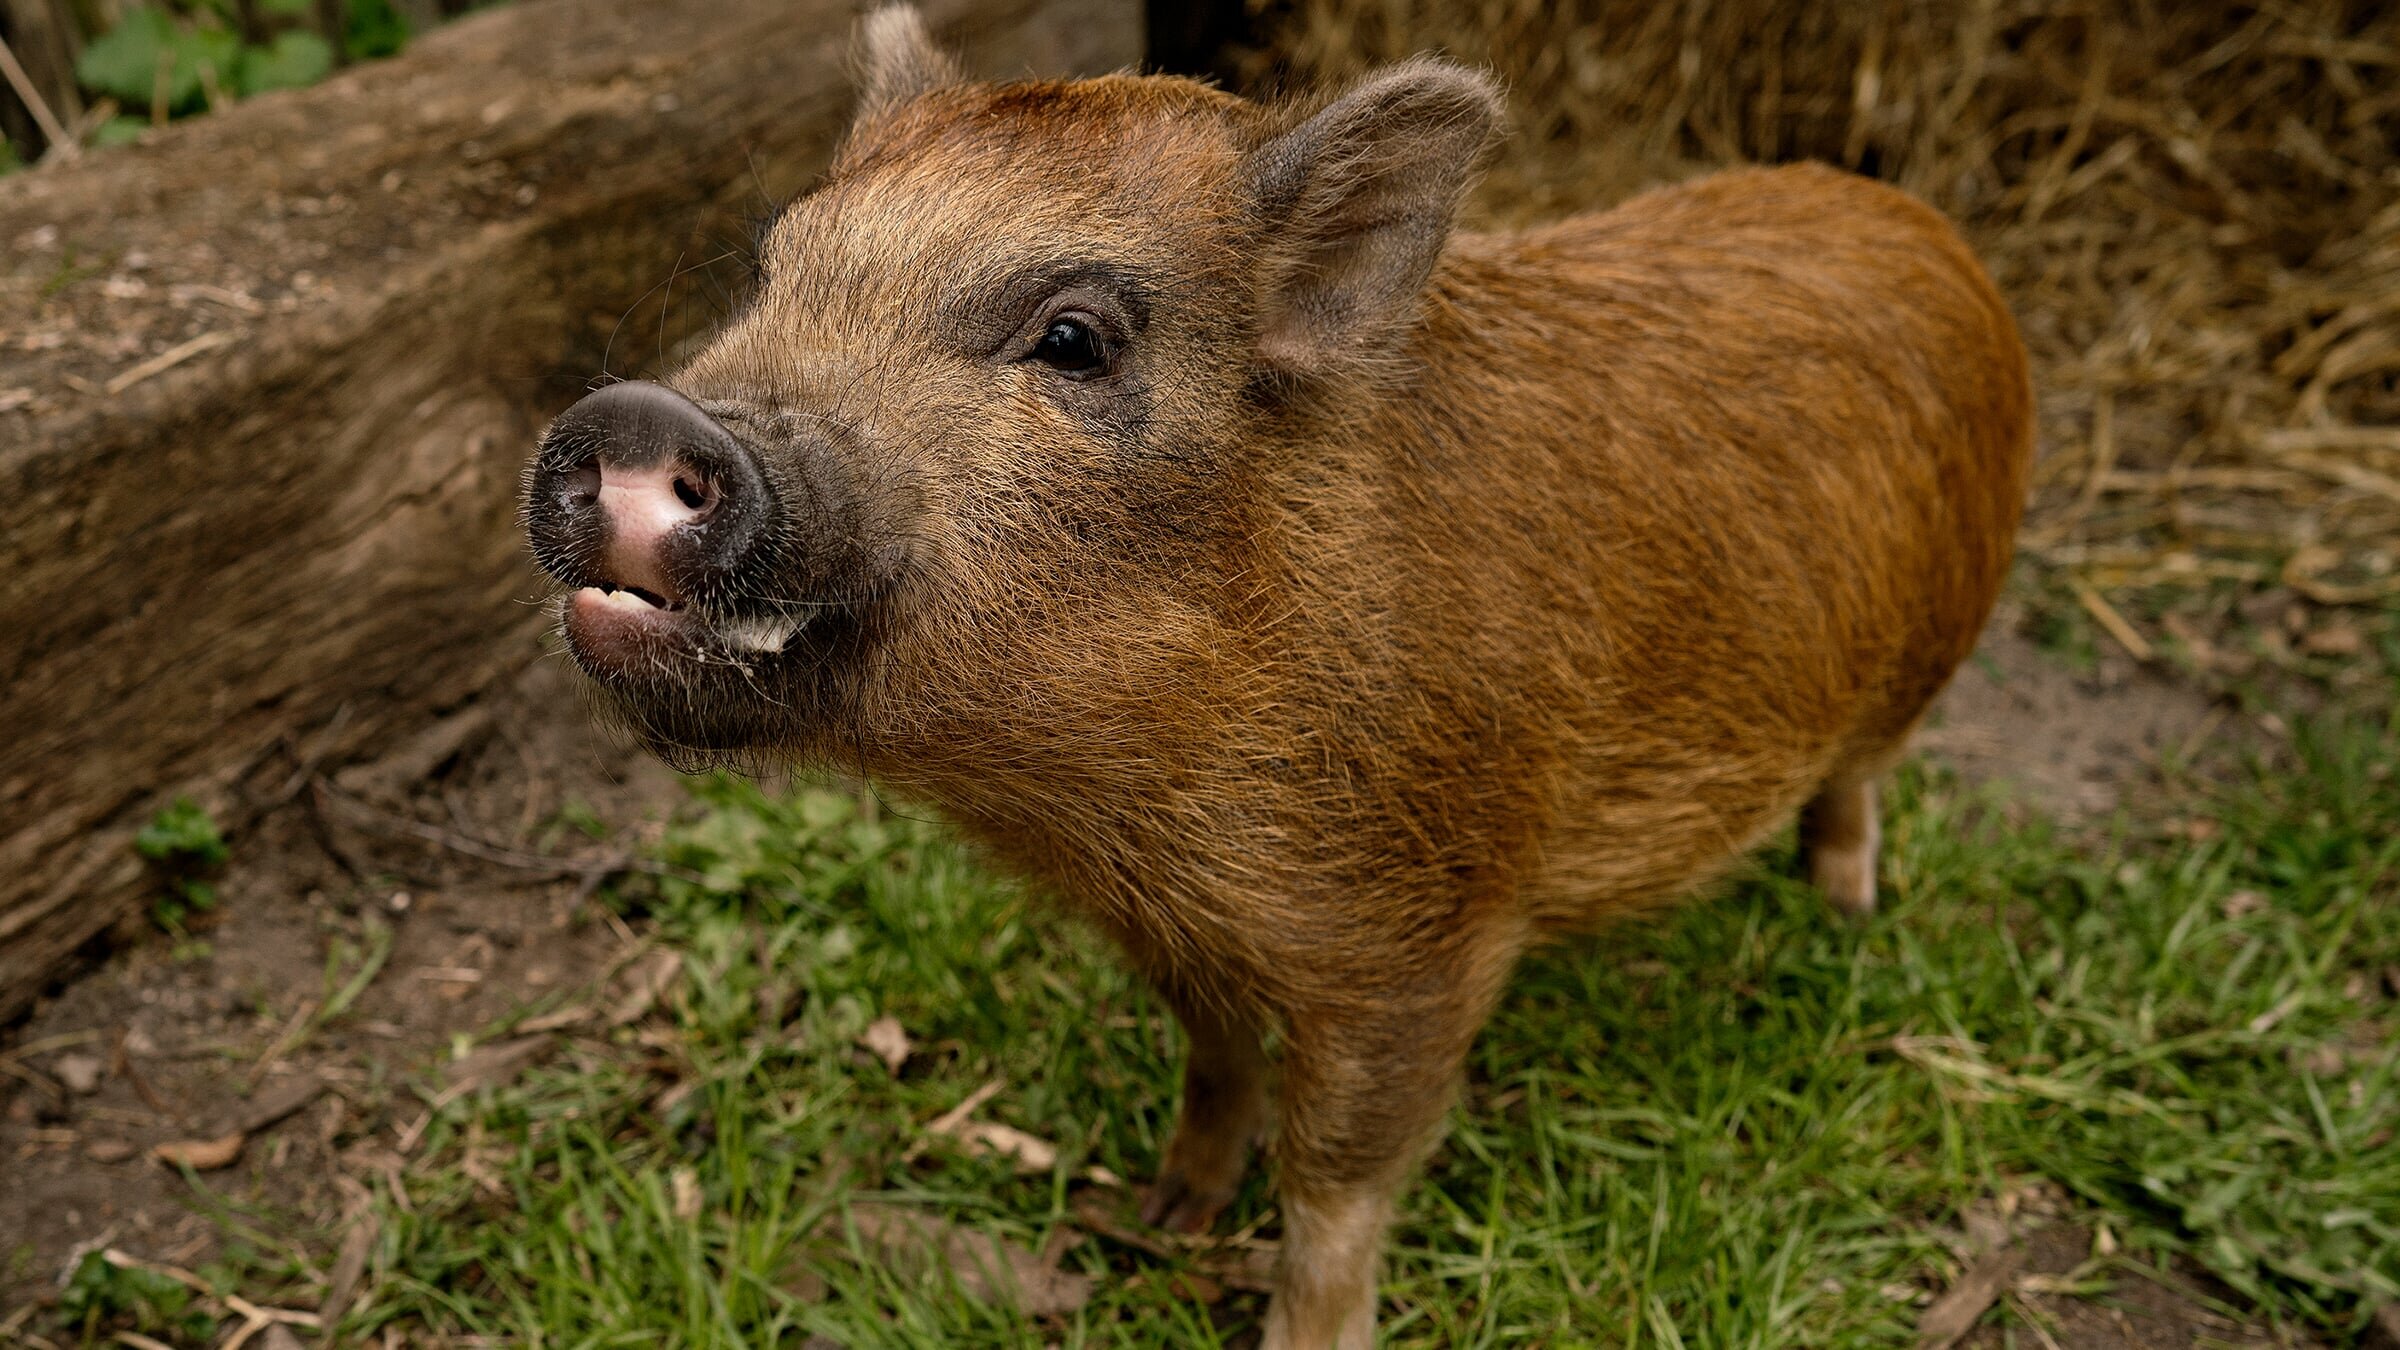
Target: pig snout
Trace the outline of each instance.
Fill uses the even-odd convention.
[[[747,566],[766,534],[774,506],[758,462],[746,446],[690,400],[658,384],[634,381],[611,385],[584,398],[559,417],[546,436],[526,484],[526,525],[538,557],[568,584],[619,604],[637,603],[670,612]]]

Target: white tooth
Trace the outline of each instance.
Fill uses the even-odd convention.
[[[602,603],[630,609],[647,611],[656,608],[647,601],[627,590],[620,589],[602,594]]]
[[[728,644],[743,650],[762,653],[780,652],[792,637],[804,627],[804,621],[785,619],[748,619],[729,622],[719,629]]]

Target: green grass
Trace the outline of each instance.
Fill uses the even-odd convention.
[[[1861,926],[1838,922],[1771,857],[1726,898],[1535,958],[1478,1047],[1453,1131],[1405,1202],[1384,1280],[1385,1343],[1413,1347],[1561,1345],[1908,1345],[1920,1307],[1910,1289],[1939,1290],[1959,1269],[1941,1234],[1969,1206],[2046,1181],[2122,1243],[2116,1275],[2185,1257],[2210,1271],[2254,1317],[2341,1336],[2400,1289],[2400,999],[2400,787],[2391,774],[2392,724],[2303,727],[2286,765],[2198,800],[2218,830],[2205,840],[2132,823],[2070,838],[1919,770],[1891,794],[1885,913]],[[1171,1122],[1177,1039],[1167,1018],[1101,950],[931,830],[819,789],[781,800],[723,781],[663,854],[699,879],[659,881],[628,897],[687,964],[666,1006],[639,1026],[577,1041],[542,1069],[439,1109],[404,1171],[408,1202],[378,1189],[381,1235],[346,1330],[365,1337],[385,1324],[541,1345],[795,1345],[815,1333],[851,1346],[1208,1346],[1242,1339],[1263,1305],[1239,1293],[1211,1307],[1174,1293],[1157,1260],[1095,1237],[1062,1258],[1099,1282],[1081,1311],[1041,1322],[985,1305],[944,1276],[879,1260],[843,1217],[861,1199],[898,1200],[1034,1248],[1068,1225],[1086,1167],[1147,1177]],[[903,1161],[922,1124],[995,1077],[1005,1086],[979,1114],[1057,1143],[1058,1167],[1032,1177],[943,1148]],[[919,1055],[897,1080],[852,1040],[885,1013],[907,1026]],[[1272,1196],[1255,1180],[1232,1218],[1263,1216]]]

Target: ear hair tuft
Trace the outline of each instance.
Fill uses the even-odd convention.
[[[860,116],[872,116],[898,106],[934,90],[963,82],[964,74],[956,59],[936,44],[914,4],[888,4],[869,13],[861,20],[853,48],[853,63],[861,96]]]

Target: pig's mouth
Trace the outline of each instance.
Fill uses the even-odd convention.
[[[671,598],[638,586],[628,585],[622,587],[609,583],[602,583],[584,589],[599,591],[603,597],[612,599],[621,595],[641,602],[653,608],[672,612],[684,609],[687,603],[679,598]]]
[[[639,669],[656,670],[661,659],[740,659],[780,656],[809,625],[815,614],[730,616],[712,614],[677,593],[638,586],[601,582],[571,590],[563,601],[562,627],[572,652],[587,671],[602,679]]]

